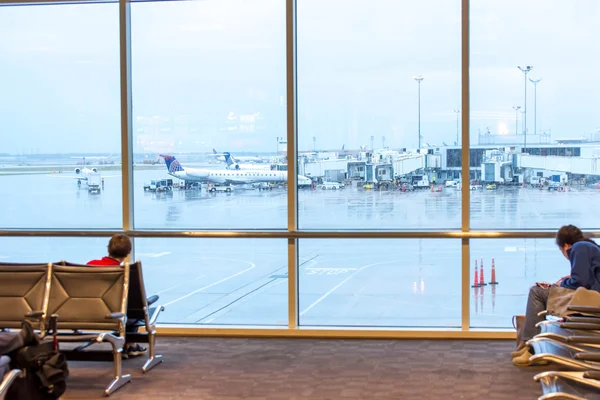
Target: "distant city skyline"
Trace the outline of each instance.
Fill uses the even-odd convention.
[[[381,147],[383,135],[387,147],[414,148],[417,143],[417,84],[412,77],[421,74],[421,143],[453,145],[456,138],[456,119],[461,110],[461,74],[460,1],[434,0],[403,2],[392,0],[303,0],[298,2],[298,150],[371,147],[371,136],[375,136],[375,147]],[[286,137],[285,2],[281,0],[218,0],[198,2],[132,3],[133,142],[135,150],[165,146],[165,152],[183,146],[192,151],[209,151],[215,148],[239,152],[276,152],[276,137]],[[120,116],[118,3],[75,5],[13,6],[0,7],[0,35],[11,40],[0,40],[0,153],[15,154],[38,148],[40,153],[120,153]],[[527,82],[527,136],[551,130],[552,138],[579,138],[599,132],[600,55],[593,51],[600,29],[595,20],[600,11],[600,3],[594,0],[578,0],[567,4],[557,0],[471,0],[470,133],[472,144],[477,144],[478,132],[488,129],[494,134],[513,134],[522,125],[522,115],[516,115],[513,107],[524,106],[524,76],[517,66],[534,66],[527,78],[543,80],[537,85],[537,121],[534,125],[534,84]]]

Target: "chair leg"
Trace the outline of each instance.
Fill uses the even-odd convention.
[[[114,378],[105,390],[105,396],[109,396],[113,393],[131,380],[130,374],[122,375],[122,346],[118,348],[116,344],[112,343],[113,347],[114,365]]]
[[[145,373],[147,372],[155,366],[162,362],[162,355],[155,355],[155,344],[156,332],[152,331],[148,333],[148,359],[145,363],[142,368],[142,372]]]

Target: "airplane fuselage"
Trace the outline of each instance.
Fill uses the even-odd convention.
[[[189,181],[206,182],[210,182],[224,184],[242,184],[268,182],[269,183],[282,183],[287,182],[287,171],[244,170],[213,170],[205,169],[187,168],[182,171],[177,171],[169,174],[177,178]],[[310,185],[310,180],[306,177],[298,176],[299,185]]]

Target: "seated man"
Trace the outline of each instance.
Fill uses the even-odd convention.
[[[556,243],[565,258],[569,260],[571,267],[571,274],[560,279],[555,285],[575,291],[579,287],[600,292],[600,246],[592,240],[586,237],[580,229],[572,225],[567,225],[560,228],[556,236]],[[530,358],[533,350],[525,343],[538,334],[537,323],[544,320],[546,316],[537,316],[540,312],[546,310],[552,284],[539,282],[530,289],[526,310],[526,314],[520,337],[520,342],[516,351],[512,353],[512,363],[517,366],[531,366]]]
[[[122,264],[132,251],[132,243],[128,236],[121,234],[117,234],[112,236],[108,245],[108,256],[106,256],[101,259],[92,260],[87,263],[87,265],[94,266],[117,266]],[[123,354],[123,358],[135,357],[147,353],[147,348],[135,343],[135,345],[126,343]],[[126,328],[126,332],[133,333],[137,332],[138,328],[139,327],[128,324],[136,321],[128,321]]]

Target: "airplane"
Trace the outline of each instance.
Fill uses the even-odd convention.
[[[73,171],[76,176],[68,175],[54,174],[53,177],[58,178],[77,179],[77,184],[81,189],[82,183],[85,184],[89,191],[95,190],[99,190],[100,187],[104,188],[104,178],[109,178],[118,177],[121,175],[115,175],[101,176],[100,172],[96,167],[88,168],[87,166],[86,157],[81,157],[83,160],[82,167],[77,166]],[[97,157],[91,157],[94,158],[99,158]]]
[[[271,170],[271,166],[264,164],[260,165],[252,164],[240,164],[237,159],[232,156],[228,151],[223,153],[225,163],[227,164],[227,169],[232,170],[239,170],[243,169],[244,170],[248,169],[259,170]]]
[[[259,157],[253,156],[239,156],[238,155],[237,160],[244,162],[263,162],[263,159]],[[213,150],[213,154],[210,156],[216,157],[220,161],[226,162],[226,155],[228,155],[232,157],[230,153],[226,152],[221,154],[219,153],[214,149]]]
[[[280,183],[287,182],[287,171],[270,171],[254,169],[255,170],[215,170],[199,168],[184,168],[174,156],[159,154],[165,161],[166,166],[169,175],[186,181],[207,182],[211,182],[223,184],[238,184],[259,183],[263,182],[272,183]],[[308,178],[298,174],[298,187],[303,187],[310,186],[313,182]]]
[[[74,171],[76,175],[81,175],[81,177],[74,177],[80,181],[83,180],[87,181],[90,174],[94,173],[98,173],[98,169],[94,167],[92,168],[87,168],[86,165],[86,159],[87,158],[83,157],[83,168],[76,167]]]

